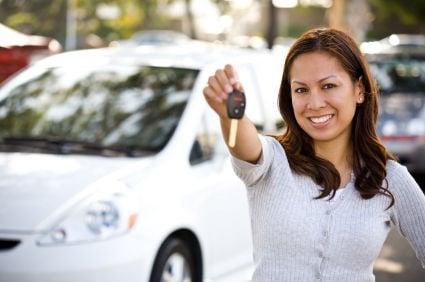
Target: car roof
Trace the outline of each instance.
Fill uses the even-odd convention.
[[[401,46],[416,47],[425,46],[425,35],[421,34],[393,34],[389,36],[380,40],[381,43],[390,45],[391,46]]]
[[[371,53],[365,52],[365,54],[369,61],[375,61],[380,60],[383,58],[408,58],[425,59],[425,49],[416,49],[396,48],[392,48],[377,52],[373,52]]]
[[[254,58],[261,60],[262,55],[270,54],[268,50],[259,51],[255,50],[245,49],[219,44],[191,41],[186,44],[170,45],[151,45],[131,47],[113,47],[65,52],[60,54],[54,55],[47,58],[36,63],[37,65],[45,67],[73,66],[112,65],[151,65],[169,67],[177,67],[195,69],[200,69],[209,64]]]

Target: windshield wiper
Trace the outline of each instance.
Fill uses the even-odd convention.
[[[37,137],[5,137],[0,143],[0,145],[10,145],[20,147],[27,147],[47,150],[59,154],[69,154],[76,153],[93,154],[107,156],[112,156],[123,155],[131,157],[136,157],[154,153],[158,150],[151,148],[143,148],[135,146],[106,146],[84,141],[70,140],[65,140],[57,138]]]

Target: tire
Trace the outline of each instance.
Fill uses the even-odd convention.
[[[198,282],[196,278],[196,270],[193,256],[189,248],[185,242],[179,239],[171,238],[166,241],[161,247],[155,260],[151,276],[150,282]]]

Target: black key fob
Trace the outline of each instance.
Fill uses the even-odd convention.
[[[232,119],[240,119],[243,117],[245,110],[246,105],[246,101],[245,94],[242,92],[235,90],[229,94],[227,100],[227,113],[229,118]]]

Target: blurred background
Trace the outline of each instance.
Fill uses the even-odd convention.
[[[423,0],[359,0],[353,1],[343,0],[174,0],[34,0],[0,0],[0,23],[29,35],[40,35],[56,39],[66,50],[95,47],[107,46],[114,42],[138,38],[139,32],[155,29],[173,30],[194,39],[213,40],[251,45],[255,47],[263,46],[260,42],[270,47],[275,42],[285,42],[285,38],[296,37],[309,28],[319,26],[330,26],[349,30],[360,41],[381,39],[393,33],[425,33],[425,5]]]
[[[309,28],[320,26],[330,26],[350,32],[359,42],[380,40],[394,34],[425,34],[425,3],[421,0],[402,1],[398,0],[254,0],[72,0],[0,0],[0,62],[3,68],[0,72],[0,81],[24,66],[49,54],[69,50],[160,42],[194,39],[223,43],[258,49],[265,48],[287,48],[294,39]]]
[[[338,28],[349,32],[372,54],[383,45],[402,45],[403,35],[409,34],[406,46],[425,48],[425,0],[419,0],[231,0],[50,0],[0,0],[0,82],[22,68],[46,56],[60,52],[80,49],[183,42],[195,39],[223,44],[228,44],[253,49],[269,49],[284,54],[296,37],[312,27],[327,26]],[[375,267],[376,281],[425,281],[425,274],[409,245],[398,233],[392,231]],[[414,174],[420,185],[424,187],[424,174]],[[386,123],[381,132],[391,131],[396,126]],[[424,128],[423,114],[419,128]],[[417,68],[411,67],[411,78]],[[420,141],[424,142],[422,131]]]

